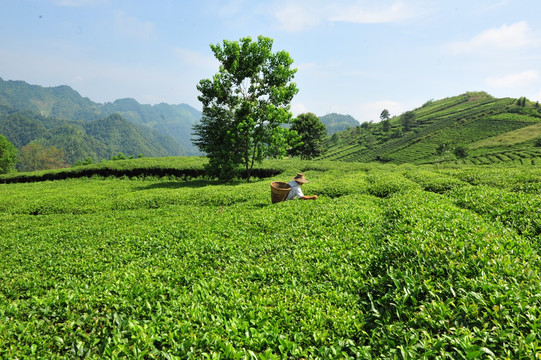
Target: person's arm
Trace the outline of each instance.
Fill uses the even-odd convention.
[[[306,200],[315,200],[317,199],[317,195],[313,195],[311,196],[303,196],[299,199]]]

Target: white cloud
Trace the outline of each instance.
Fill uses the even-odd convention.
[[[119,32],[123,34],[131,36],[144,40],[150,39],[154,31],[154,24],[151,22],[143,22],[135,18],[128,15],[121,11],[117,11],[115,14],[115,29]]]
[[[536,37],[525,21],[521,21],[511,25],[505,24],[498,28],[491,28],[484,31],[467,41],[451,43],[449,47],[453,53],[462,53],[478,51],[490,49],[505,50],[509,50],[537,46],[540,42]]]
[[[497,88],[523,87],[531,84],[539,79],[539,72],[534,70],[530,70],[518,73],[510,74],[500,77],[490,77],[486,79],[486,82],[489,86]]]
[[[499,2],[494,4],[490,5],[483,10],[487,11],[492,10],[505,6],[511,2],[513,0],[503,0]]]
[[[273,14],[280,24],[280,27],[287,31],[294,32],[310,28],[322,22],[324,13],[318,5],[310,6],[310,4],[300,2],[298,3],[294,3],[289,1],[289,2],[278,6],[273,10]]]
[[[365,0],[348,1],[344,0],[339,0],[331,2],[320,0],[303,0],[294,2],[289,1],[273,5],[275,7],[269,12],[274,15],[283,29],[293,32],[308,29],[324,22],[374,23],[389,23],[396,22],[415,17],[427,13],[426,6],[418,6],[412,3],[407,4],[402,1],[378,1],[376,6],[373,2]]]
[[[419,15],[418,10],[408,6],[403,1],[398,1],[386,6],[379,6],[376,8],[369,7],[362,2],[358,2],[348,6],[336,8],[333,15],[329,19],[330,21],[359,23],[391,23],[400,21],[415,17]]]

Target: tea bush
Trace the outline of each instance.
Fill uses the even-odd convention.
[[[264,162],[263,168],[280,169],[283,173],[250,182],[221,183],[202,178],[154,177],[93,177],[29,183],[0,184],[0,358],[38,358],[275,359],[292,358],[318,359],[396,358],[409,359],[540,358],[541,297],[539,245],[539,194],[521,184],[534,184],[540,173],[537,167],[493,168],[365,164],[285,160]],[[303,186],[304,194],[319,194],[318,201],[292,201],[270,204],[270,180],[286,181],[302,170],[310,182]]]

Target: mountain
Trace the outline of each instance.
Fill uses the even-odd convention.
[[[358,121],[354,119],[351,115],[346,115],[331,113],[332,114],[327,114],[318,118],[325,124],[327,131],[327,135],[333,135],[334,133],[341,132],[349,128],[355,127],[360,125]]]
[[[23,81],[5,81],[0,77],[0,105],[6,105],[18,110],[29,110],[42,116],[73,120],[82,118],[86,120],[96,120],[101,114],[97,113],[98,104],[93,103],[90,99],[81,97],[76,91],[67,86],[59,86],[50,88],[46,88],[35,85],[30,85]]]
[[[200,155],[199,150],[192,145],[191,141],[192,125],[201,118],[201,112],[186,104],[173,105],[162,103],[155,105],[142,105],[133,99],[128,98],[126,99],[119,99],[112,103],[107,103],[103,105],[101,111],[106,114],[112,114],[117,113],[121,115],[132,123],[149,127],[163,134],[167,134],[177,141],[185,150],[184,155]]]
[[[35,139],[32,141],[47,147],[53,146],[64,151],[68,163],[73,164],[78,160],[83,160],[90,157],[95,161],[111,158],[113,153],[105,144],[92,136],[86,133],[82,127],[75,123],[65,123],[48,130],[43,136]],[[125,154],[134,154],[127,152]]]
[[[115,155],[120,152],[127,154],[135,155],[140,153],[145,154],[153,154],[150,156],[159,157],[173,155],[179,155],[183,152],[181,147],[173,139],[162,134],[155,130],[146,128],[140,125],[136,125],[128,121],[118,114],[113,114],[106,118],[91,122],[85,123],[83,126],[87,134],[100,141],[107,146],[110,155]]]
[[[29,84],[23,81],[5,81],[0,77],[0,116],[3,116],[1,107],[8,108],[18,111],[30,111],[45,118],[51,118],[85,123],[102,119],[116,113],[134,124],[155,130],[162,134],[175,140],[180,146],[182,155],[201,155],[199,151],[191,142],[192,125],[201,118],[201,112],[186,104],[172,105],[163,103],[155,105],[143,105],[132,99],[122,99],[109,103],[102,104],[96,103],[87,98],[83,97],[69,86],[45,87]],[[165,149],[173,146],[177,150],[179,148],[170,144],[164,144]],[[176,150],[168,154],[174,155]]]
[[[541,109],[538,103],[531,102],[526,99],[495,98],[484,92],[469,92],[461,95],[435,101],[429,101],[419,108],[391,118],[386,127],[384,122],[366,124],[335,134],[327,139],[327,153],[320,159],[367,162],[374,161],[389,162],[398,164],[407,163],[421,164],[426,163],[449,162],[472,164],[507,162],[533,163],[537,157],[541,157]]]
[[[53,146],[64,151],[68,162],[73,164],[78,160],[83,160],[90,157],[95,161],[111,158],[120,152],[128,156],[136,156],[140,154],[149,157],[155,157],[186,154],[186,152],[179,143],[172,138],[146,126],[133,124],[117,114],[113,114],[105,118],[92,121],[71,121],[45,117],[28,110],[19,111],[5,106],[0,106],[0,134],[4,134],[8,140],[20,149],[31,142],[35,142],[48,147]]]

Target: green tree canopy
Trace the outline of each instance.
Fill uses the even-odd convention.
[[[3,134],[0,134],[0,174],[7,173],[14,169],[14,166],[17,160],[17,148],[10,142],[7,139]]]
[[[289,153],[293,156],[299,156],[303,159],[311,159],[322,154],[324,150],[323,140],[326,135],[326,127],[316,115],[312,113],[306,113],[304,114],[300,114],[292,123],[291,130],[295,130],[300,137],[301,142],[296,146],[290,149]]]
[[[289,131],[280,125],[291,121],[290,104],[293,97],[298,91],[296,84],[292,82],[296,69],[290,69],[293,61],[289,54],[284,51],[272,52],[273,39],[260,36],[254,42],[249,36],[236,41],[223,40],[223,44],[210,45],[215,56],[221,65],[218,73],[211,79],[202,79],[197,87],[201,94],[198,98],[203,105],[202,118],[193,128],[195,137],[193,142],[209,159],[207,170],[209,175],[228,180],[238,176],[244,169],[248,182],[255,162],[260,162],[266,157],[278,157],[286,154],[289,138]]]

